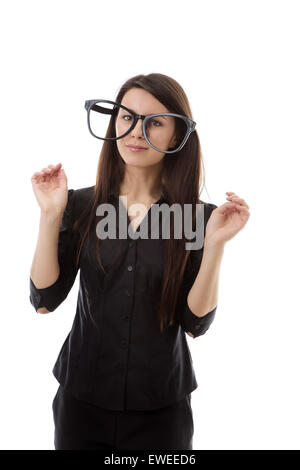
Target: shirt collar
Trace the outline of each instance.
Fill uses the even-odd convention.
[[[113,198],[117,200],[118,200],[119,195],[118,197],[115,192],[112,189],[109,193],[109,198]],[[160,198],[158,198],[160,199],[154,202],[155,203],[161,203],[166,201],[166,199],[163,193]]]

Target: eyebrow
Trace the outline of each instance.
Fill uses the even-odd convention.
[[[159,114],[157,113],[150,113],[145,115],[146,116],[148,116],[154,114]],[[164,119],[167,120],[167,117],[165,116],[159,116],[159,117]]]
[[[159,114],[157,113],[147,113],[149,114],[145,114],[145,116],[148,116],[154,114]],[[159,116],[162,118],[166,120],[167,120],[167,117],[165,116]],[[132,109],[130,108],[127,106],[128,109]],[[131,111],[135,112],[132,110],[131,110]],[[123,111],[125,111],[124,109]],[[138,114],[137,112],[136,114]]]

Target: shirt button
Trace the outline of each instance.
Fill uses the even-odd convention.
[[[132,247],[133,245],[133,241],[130,241],[129,243],[129,247]]]
[[[126,348],[127,346],[127,341],[126,340],[122,340],[121,343],[122,348]]]
[[[128,289],[126,289],[125,292],[126,296],[130,297],[131,295]]]
[[[133,268],[130,264],[128,267],[128,271],[132,271],[133,269]]]
[[[125,320],[128,320],[129,318],[130,317],[126,314],[124,314],[122,318]]]

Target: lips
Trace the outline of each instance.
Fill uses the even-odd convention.
[[[143,150],[141,149],[146,150],[146,148],[144,147],[133,145],[125,145],[130,148],[138,149]]]

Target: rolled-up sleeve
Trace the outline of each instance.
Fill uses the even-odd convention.
[[[194,283],[201,265],[203,254],[203,247],[199,250],[191,250],[190,257],[190,261],[191,265],[189,269],[186,268],[180,292],[181,292],[179,297],[177,310],[179,317],[179,321],[181,326],[185,332],[190,332],[195,337],[202,335],[208,330],[215,317],[217,306],[212,310],[203,316],[199,317],[193,313],[189,307],[187,300],[188,294]],[[213,210],[219,206],[211,203],[205,203],[204,220],[204,236],[206,225]]]
[[[68,201],[62,219],[59,231],[58,248],[58,261],[60,269],[60,273],[58,279],[51,285],[45,288],[37,288],[30,277],[30,293],[29,300],[37,312],[37,308],[45,307],[48,311],[52,312],[65,300],[75,281],[78,270],[76,263],[76,257],[79,240],[79,232],[72,229],[75,212],[76,191],[72,189],[68,189]]]

